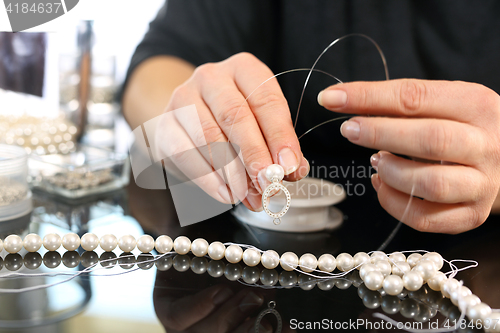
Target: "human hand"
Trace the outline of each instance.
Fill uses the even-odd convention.
[[[379,201],[383,208],[393,216],[411,227],[420,231],[450,233],[458,233],[472,229],[482,224],[488,216],[500,187],[500,98],[497,93],[479,84],[454,81],[436,81],[405,79],[380,82],[357,82],[335,85],[324,90],[318,97],[319,103],[329,110],[346,113],[372,115],[376,117],[352,117],[341,126],[342,135],[355,144],[382,151],[372,156],[371,163],[378,173],[372,177],[372,183],[377,192]],[[422,159],[414,162],[393,154],[400,154]],[[403,216],[413,190],[414,197],[407,213]]]
[[[260,84],[273,76],[272,71],[255,57],[247,53],[240,53],[221,62],[205,64],[197,68],[191,78],[175,90],[166,109],[166,113],[173,112],[173,117],[166,117],[156,127],[155,136],[157,155],[170,157],[166,163],[166,169],[175,175],[181,173],[215,199],[225,203],[235,203],[241,200],[250,210],[261,211],[261,194],[270,182],[264,176],[264,169],[271,164],[280,164],[285,170],[285,180],[291,181],[298,180],[306,176],[309,170],[309,164],[303,157],[292,123],[289,108],[276,79],[272,79],[257,89],[249,99],[245,100]],[[235,151],[214,153],[215,143],[227,143],[228,141],[240,148]],[[179,109],[193,104],[196,106],[198,120],[194,119],[193,114]],[[230,163],[223,162],[229,156]],[[225,175],[222,171],[220,165],[224,166]],[[241,158],[235,158],[239,153]]]

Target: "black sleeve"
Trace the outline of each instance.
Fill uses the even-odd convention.
[[[276,17],[274,11],[277,2],[266,0],[168,0],[151,23],[149,29],[142,41],[137,47],[131,61],[124,87],[134,69],[142,62],[151,57],[159,55],[169,55],[179,57],[197,66],[207,62],[214,62],[221,61],[237,53],[245,51],[253,54],[269,65],[273,53],[275,34],[274,30]]]

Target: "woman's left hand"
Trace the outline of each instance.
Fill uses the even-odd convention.
[[[318,97],[319,103],[329,110],[345,113],[373,115],[374,117],[352,117],[341,126],[342,135],[355,144],[382,151],[371,157],[372,166],[379,172],[372,177],[372,183],[378,194],[379,201],[383,208],[393,216],[416,230],[429,232],[458,233],[472,229],[482,224],[487,218],[500,187],[500,96],[492,90],[479,84],[455,81],[436,81],[407,79],[378,82],[357,82],[334,85],[322,91]],[[401,158],[391,153],[415,157],[418,161]],[[404,214],[412,192],[414,197],[408,212]]]

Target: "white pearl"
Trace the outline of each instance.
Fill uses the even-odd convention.
[[[427,281],[428,286],[433,290],[436,291],[440,291],[441,289],[441,283],[444,282],[447,278],[445,274],[441,272],[437,272],[434,276]]]
[[[43,246],[49,251],[54,251],[58,249],[61,245],[62,241],[61,237],[57,234],[53,233],[48,233],[43,239]]]
[[[272,164],[266,168],[265,175],[266,179],[267,178],[271,183],[275,177],[279,181],[281,181],[284,177],[284,170],[282,166],[278,164]]]
[[[415,291],[421,288],[423,284],[423,279],[419,273],[412,271],[409,272],[403,275],[403,280],[404,286],[407,290],[411,291]]]
[[[444,261],[442,257],[439,253],[435,252],[430,252],[423,255],[423,259],[427,259],[432,261],[435,265],[437,270],[440,271],[443,266]]]
[[[251,248],[248,248],[244,251],[243,256],[243,260],[246,265],[251,267],[255,266],[259,264],[261,259],[261,255],[259,251],[256,250]]]
[[[135,248],[137,243],[135,238],[131,235],[125,235],[119,238],[118,245],[119,247],[122,251],[127,253],[133,251]]]
[[[383,284],[383,288],[387,294],[394,296],[396,296],[402,292],[404,287],[403,281],[402,278],[396,275],[390,275],[386,277],[385,278]]]
[[[118,240],[115,235],[110,234],[106,234],[100,238],[99,244],[102,250],[104,250],[106,252],[110,252],[114,250],[117,246],[118,244]]]
[[[371,257],[371,262],[374,263],[379,260],[387,260],[388,258],[386,254],[382,251],[375,251],[371,254],[370,259]]]
[[[444,296],[448,298],[450,297],[451,292],[452,292],[456,289],[458,289],[461,285],[459,281],[453,278],[449,278],[442,282],[440,286],[441,286],[441,291]]]
[[[458,306],[458,303],[460,299],[462,299],[467,296],[472,295],[472,294],[471,290],[468,287],[462,286],[454,290],[450,293],[450,299],[454,305]]]
[[[359,252],[355,254],[353,258],[353,264],[356,269],[360,270],[361,266],[366,263],[370,261],[370,257],[367,253],[363,252]]]
[[[169,236],[163,235],[157,238],[155,242],[155,247],[158,252],[159,253],[163,254],[171,252],[171,251],[173,247],[173,243],[172,239]]]
[[[306,253],[300,257],[299,262],[300,269],[305,272],[311,272],[315,270],[317,266],[317,260],[315,256],[309,253]]]
[[[397,275],[401,277],[408,272],[410,272],[411,269],[409,264],[405,261],[396,261],[398,262],[394,262],[392,266],[392,274]]]
[[[500,312],[494,311],[496,312],[493,312],[488,316],[487,317],[483,323],[484,324],[489,326],[489,328],[485,328],[485,331],[489,333],[489,332],[496,333],[500,332]]]
[[[227,261],[234,264],[239,262],[242,259],[243,251],[240,246],[233,244],[228,247],[225,251],[225,257]]]
[[[179,254],[183,255],[188,253],[190,250],[191,246],[191,242],[189,238],[185,236],[179,236],[174,240],[173,247],[175,251]]]
[[[276,251],[272,250],[268,250],[263,253],[261,258],[261,262],[264,267],[268,269],[273,269],[277,267],[279,265],[280,261],[280,257],[279,255]]]
[[[413,253],[409,255],[406,261],[410,266],[412,268],[422,259],[422,255],[419,253]]]
[[[4,240],[3,245],[6,251],[12,254],[19,252],[22,248],[23,246],[23,240],[17,235],[8,235]]]
[[[25,236],[23,244],[25,249],[29,252],[35,252],[39,250],[41,248],[42,244],[42,240],[40,236],[36,234],[29,234]]]
[[[99,243],[99,239],[95,234],[91,233],[85,233],[81,238],[81,247],[86,251],[92,251],[98,247]]]
[[[383,274],[379,271],[372,271],[367,273],[364,280],[365,286],[369,289],[373,291],[375,291],[379,289],[383,286],[384,278]]]
[[[286,252],[281,256],[280,260],[280,264],[282,268],[286,271],[292,271],[297,268],[297,267],[299,263],[299,259],[297,255],[295,253],[291,252]]]
[[[216,241],[217,242],[213,242],[209,245],[208,252],[208,253],[211,259],[215,260],[219,260],[223,258],[224,258],[226,248],[224,244],[220,242]]]
[[[384,276],[385,277],[391,274],[392,270],[392,267],[388,260],[379,260],[375,262],[375,266],[377,266],[378,267],[380,271]]]
[[[370,263],[366,263],[362,265],[360,270],[359,273],[362,280],[364,280],[367,274],[372,271],[380,271],[380,269],[374,264]]]
[[[436,267],[433,261],[425,259],[423,259],[419,261],[415,267],[415,271],[421,275],[425,282],[426,281],[433,277],[436,272],[437,272]]]
[[[481,304],[478,304],[468,308],[467,312],[467,316],[471,321],[482,320],[486,319],[491,313],[492,312],[490,306],[484,303],[479,303]]]
[[[154,249],[155,245],[155,240],[149,235],[141,235],[137,241],[137,248],[143,253],[149,253]]]
[[[198,238],[193,241],[191,245],[191,250],[194,255],[198,257],[202,257],[206,255],[208,253],[208,249],[209,245],[207,241],[206,240],[202,238]]]
[[[349,271],[350,270],[354,267],[354,262],[353,258],[350,254],[344,253],[342,253],[337,256],[336,261],[337,267],[340,271],[345,272]]]
[[[406,257],[403,253],[399,252],[394,252],[389,255],[390,262],[393,263],[399,261],[406,261]]]
[[[481,301],[479,297],[475,295],[472,294],[463,298],[460,300],[459,301],[458,307],[461,312],[467,311],[468,308],[472,307],[481,303]]]
[[[79,248],[80,244],[80,237],[75,233],[68,233],[63,236],[62,241],[62,246],[68,251],[74,251]]]
[[[331,272],[335,270],[337,262],[334,256],[330,254],[324,254],[319,257],[318,262],[318,268],[322,271],[327,272]]]
[[[3,242],[0,238],[0,252],[2,252],[3,248]]]

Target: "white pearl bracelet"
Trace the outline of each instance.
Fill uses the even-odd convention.
[[[35,234],[29,234],[23,239],[17,235],[10,235],[0,242],[0,252],[3,248],[10,253],[18,253],[23,247],[29,252],[37,252],[42,246],[49,251],[56,251],[62,246],[69,251],[74,251],[80,246],[87,251],[92,251],[98,247],[107,252],[120,248],[123,252],[131,252],[137,247],[142,253],[148,253],[155,249],[161,254],[171,253],[172,250],[181,255],[191,252],[197,257],[209,256],[212,260],[220,260],[224,258],[229,262],[234,264],[243,261],[248,267],[254,267],[261,263],[266,269],[274,269],[279,265],[286,271],[301,270],[307,274],[314,272],[322,272],[323,276],[314,276],[320,278],[342,277],[357,268],[366,287],[371,290],[381,290],[390,295],[399,295],[405,288],[410,291],[416,291],[426,283],[433,291],[440,291],[472,321],[500,320],[500,313],[492,310],[459,281],[440,272],[444,262],[443,258],[437,252],[413,253],[407,257],[399,251],[388,255],[380,251],[375,251],[370,254],[360,252],[353,256],[346,253],[339,254],[336,258],[330,254],[324,254],[317,258],[308,252],[299,258],[294,252],[285,252],[281,256],[274,250],[262,251],[252,246],[246,246],[244,251],[240,245],[230,243],[224,244],[218,241],[209,244],[205,239],[199,238],[192,241],[183,235],[172,240],[169,236],[163,235],[154,240],[150,235],[143,235],[136,240],[132,235],[126,235],[119,238],[110,234],[99,237],[91,233],[84,234],[81,238],[75,233],[67,233],[62,238],[57,234],[51,233],[42,238]],[[337,268],[341,273],[337,274],[331,273]]]

